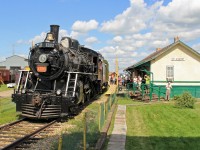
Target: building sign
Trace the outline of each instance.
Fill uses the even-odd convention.
[[[185,59],[183,58],[171,58],[171,61],[185,61]]]

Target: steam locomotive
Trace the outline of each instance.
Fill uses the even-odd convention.
[[[30,118],[42,119],[55,118],[67,116],[75,111],[79,106],[83,104],[87,101],[90,101],[92,97],[102,92],[102,90],[108,86],[108,69],[109,65],[107,61],[105,60],[101,54],[93,50],[80,45],[78,40],[67,37],[63,37],[60,42],[58,42],[59,26],[57,25],[50,25],[50,32],[46,36],[45,41],[34,45],[30,50],[29,59],[29,66],[30,70],[21,70],[19,79],[17,87],[12,95],[12,101],[16,103],[16,110],[20,112],[22,116]]]

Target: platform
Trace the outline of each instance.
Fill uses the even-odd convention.
[[[117,85],[113,84],[111,85],[110,86],[108,90],[105,94],[107,95],[114,94],[115,93],[117,89]]]

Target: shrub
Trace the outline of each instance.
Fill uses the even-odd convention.
[[[196,101],[197,100],[193,97],[192,96],[189,92],[185,92],[179,96],[176,96],[172,99],[175,100],[175,106],[181,108],[194,108],[194,105]]]

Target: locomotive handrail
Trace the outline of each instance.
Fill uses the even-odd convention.
[[[24,87],[26,89],[28,78],[30,72],[28,71],[27,73],[25,82]]]
[[[69,72],[66,84],[65,92],[65,96],[67,96],[68,88],[70,78],[71,74]]]
[[[78,74],[76,74],[75,77],[75,82],[73,90],[73,97],[75,97],[75,93],[77,82]]]
[[[20,70],[18,71],[30,72],[30,70]]]

